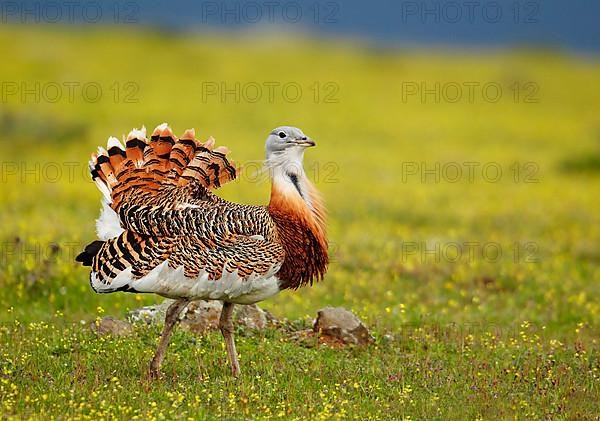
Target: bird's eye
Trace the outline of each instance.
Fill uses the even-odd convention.
[[[278,135],[279,137],[283,139],[283,138],[287,137],[286,133],[282,131],[283,132],[279,132]]]

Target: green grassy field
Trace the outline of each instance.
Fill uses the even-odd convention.
[[[60,28],[0,27],[2,99],[0,111],[1,144],[0,223],[0,415],[7,418],[178,419],[200,418],[423,419],[597,419],[600,409],[600,122],[600,61],[524,50],[488,52],[378,50],[342,42],[319,43],[310,39],[199,36],[103,29],[68,32]],[[324,283],[280,295],[260,305],[288,321],[287,330],[309,326],[318,309],[328,305],[349,307],[367,323],[376,339],[371,347],[336,350],[295,342],[285,330],[238,331],[237,341],[243,375],[238,381],[231,380],[219,332],[200,337],[177,331],[165,360],[165,379],[151,384],[143,376],[158,339],[159,328],[138,327],[130,338],[95,337],[87,324],[104,314],[123,318],[127,310],[161,301],[160,297],[122,294],[95,295],[88,285],[88,270],[72,262],[81,247],[93,239],[100,195],[85,172],[88,156],[111,135],[119,136],[142,124],[151,128],[167,120],[178,134],[192,125],[202,137],[211,135],[231,149],[234,160],[248,165],[241,179],[221,189],[223,197],[245,203],[267,203],[270,186],[254,174],[269,129],[286,123],[299,126],[319,144],[307,152],[307,169],[328,203],[332,262]],[[430,90],[440,83],[440,97],[406,94],[423,83]],[[240,98],[207,93],[207,89],[233,88],[240,82]],[[280,87],[288,82],[303,90],[296,103]],[[495,103],[482,87],[489,83],[503,92]],[[463,88],[463,97],[454,101],[456,84]],[[478,84],[471,99],[465,84]],[[267,85],[280,82],[269,99]],[[256,83],[263,95],[256,100]]]

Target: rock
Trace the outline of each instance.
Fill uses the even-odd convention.
[[[333,308],[327,307],[318,311],[318,315],[313,327],[313,331],[320,333],[324,342],[334,346],[340,343],[347,344],[366,345],[372,342],[373,338],[366,327],[359,318],[350,311],[340,307]]]
[[[184,329],[194,333],[203,333],[208,331],[217,329],[222,308],[222,303],[219,301],[209,301],[200,300],[196,301],[192,301],[182,312],[180,316],[180,326]]]
[[[255,303],[251,305],[245,305],[234,307],[234,317],[237,323],[245,326],[250,329],[259,330],[265,328],[269,322],[269,318],[274,319],[271,314],[259,308]]]
[[[159,324],[164,322],[166,311],[169,306],[174,300],[166,299],[161,304],[143,307],[129,311],[126,317],[131,323],[142,322],[149,324]]]
[[[219,301],[213,301],[197,300],[191,302],[182,312],[180,316],[180,326],[184,329],[188,330],[194,333],[203,333],[212,330],[218,330],[218,325],[223,303]],[[254,305],[236,305],[234,308],[234,324],[244,326],[250,329],[263,329],[270,323],[276,323],[275,317],[270,313],[253,304]],[[167,299],[158,305],[143,307],[129,312],[127,318],[132,322],[144,322],[150,324],[163,324],[165,315],[167,309],[174,300]]]
[[[109,334],[116,336],[126,336],[132,333],[133,327],[130,323],[115,318],[111,316],[106,316],[101,319],[91,322],[90,329],[99,336],[103,336]]]

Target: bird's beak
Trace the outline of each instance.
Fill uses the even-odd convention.
[[[296,143],[298,145],[306,147],[312,147],[316,146],[316,143],[310,138],[306,138],[302,139],[297,139],[293,142]]]

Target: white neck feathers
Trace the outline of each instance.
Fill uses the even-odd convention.
[[[274,188],[282,195],[291,199],[295,199],[300,198],[306,205],[309,209],[313,210],[309,181],[306,176],[303,167],[303,150],[297,151],[286,151],[286,153],[272,155],[267,159],[266,164],[270,174]]]

